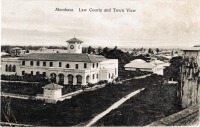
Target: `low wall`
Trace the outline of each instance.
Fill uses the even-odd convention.
[[[199,108],[200,110],[200,105],[194,105],[179,112],[171,115],[167,117],[163,118],[148,125],[149,126],[178,126],[195,125],[199,125],[200,123],[200,115]]]

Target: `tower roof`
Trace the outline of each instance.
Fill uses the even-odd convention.
[[[71,39],[65,42],[72,43],[77,42],[82,43],[84,42],[80,40],[74,37],[74,38]]]

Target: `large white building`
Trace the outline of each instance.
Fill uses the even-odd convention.
[[[142,71],[151,72],[159,75],[163,75],[163,69],[167,66],[169,66],[169,63],[165,62],[155,59],[153,59],[149,62],[147,62],[143,60],[139,59],[136,59],[132,61],[124,66],[125,70],[130,71]]]
[[[109,82],[118,77],[118,60],[116,59],[108,59],[102,56],[96,55],[83,54],[82,51],[82,43],[84,42],[76,38],[71,39],[67,41],[69,43],[68,48],[68,53],[32,53],[16,58],[2,58],[1,69],[1,73],[7,75],[16,74],[21,76],[27,74],[33,74],[31,75],[42,74],[44,75],[48,78],[54,78],[58,84],[88,85],[86,84],[89,83],[96,83],[102,80],[106,80]]]

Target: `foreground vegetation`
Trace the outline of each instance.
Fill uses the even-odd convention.
[[[150,86],[153,84],[158,84],[163,82],[163,77],[161,76],[154,75],[148,77],[144,79],[138,79],[127,81],[122,84],[115,85],[113,84],[109,84],[104,87],[104,88],[93,91],[82,93],[72,98],[72,99],[59,102],[55,105],[56,104],[45,104],[44,102],[38,101],[29,100],[11,99],[11,106],[14,116],[15,116],[18,123],[24,123],[36,125],[41,125],[68,126],[75,125],[80,123],[89,121],[91,119],[98,114],[106,109],[121,98],[126,95],[138,89],[145,87]],[[3,114],[1,112],[1,121],[6,121]],[[5,101],[2,101],[2,108],[6,105]]]
[[[177,86],[173,84],[156,84],[146,87],[146,89],[126,102],[118,108],[112,111],[95,124],[97,125],[95,126],[102,126],[100,125],[107,126],[144,126],[149,124],[154,121],[158,120],[164,117],[168,116],[181,110],[181,109],[178,105],[178,103],[176,95],[176,88]]]

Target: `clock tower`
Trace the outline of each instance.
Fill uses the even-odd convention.
[[[69,43],[68,48],[68,53],[82,53],[82,45],[83,41],[80,40],[74,37],[75,38],[69,39],[71,40],[65,41]]]

